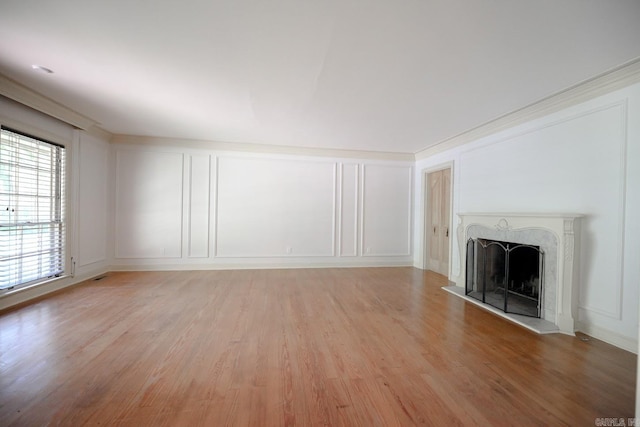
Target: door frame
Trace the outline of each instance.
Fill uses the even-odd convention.
[[[454,162],[453,160],[445,162],[425,168],[421,170],[421,182],[422,190],[420,196],[420,210],[419,214],[421,230],[419,247],[420,253],[417,259],[419,263],[418,267],[424,270],[427,269],[428,264],[430,231],[430,210],[425,208],[429,199],[429,194],[428,175],[433,172],[450,169],[449,212],[449,227],[450,233],[449,256],[447,278],[451,278],[452,264],[452,258],[454,243],[454,235],[453,220],[454,212],[453,208],[454,204],[454,179],[455,175]]]

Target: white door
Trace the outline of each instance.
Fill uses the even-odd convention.
[[[427,193],[426,197],[427,203],[426,209],[427,215],[426,227],[427,253],[427,268],[441,274],[448,276],[449,266],[450,224],[450,202],[451,180],[451,168],[433,172],[427,175]]]

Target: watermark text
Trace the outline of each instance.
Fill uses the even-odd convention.
[[[595,426],[600,427],[621,427],[640,426],[640,418],[606,417],[600,417],[595,419]]]

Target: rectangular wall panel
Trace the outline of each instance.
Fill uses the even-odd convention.
[[[411,227],[412,168],[409,166],[365,165],[363,173],[362,251],[364,256],[403,256],[410,255]]]
[[[108,211],[108,163],[109,155],[108,144],[100,141],[91,136],[83,134],[79,149],[78,205],[78,242],[77,267],[107,260],[107,232],[109,228],[107,215]]]
[[[209,256],[209,234],[210,194],[210,159],[208,155],[191,155],[189,158],[189,193],[188,216],[188,256],[192,258],[205,258]]]
[[[217,257],[332,256],[334,251],[335,219],[335,163],[297,160],[287,160],[244,157],[220,157],[218,162],[217,185]]]
[[[116,156],[116,217],[115,246],[117,258],[174,258],[181,257],[182,249],[182,222],[183,162],[183,154],[179,153],[139,150],[130,150],[120,149]]]
[[[359,166],[356,164],[342,164],[341,195],[340,230],[340,256],[357,256],[358,208],[358,180]]]

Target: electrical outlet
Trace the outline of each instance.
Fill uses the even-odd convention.
[[[286,247],[286,252],[287,254],[291,254],[292,252],[292,247]]]
[[[366,247],[366,252],[368,255],[371,251],[371,247]]]

